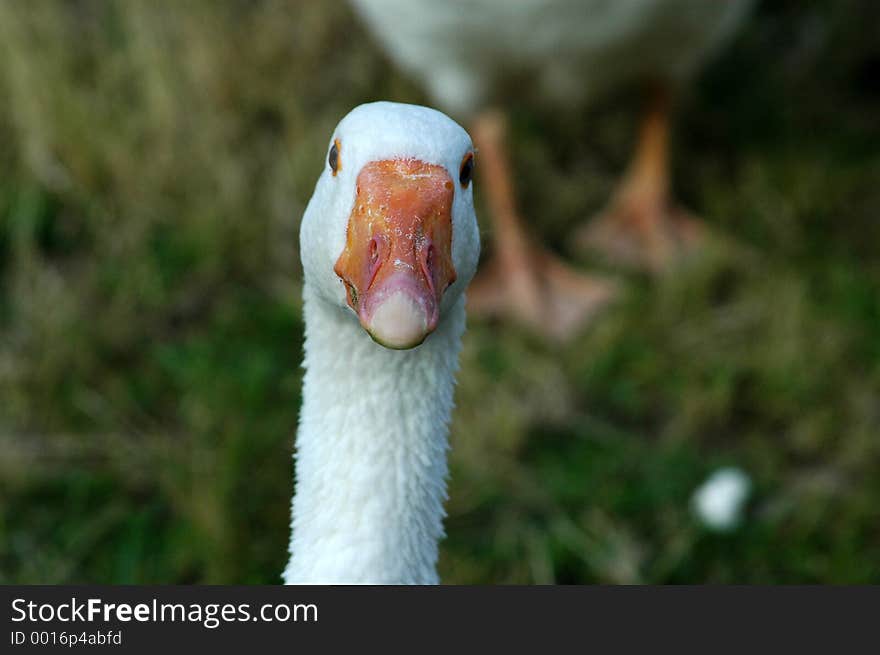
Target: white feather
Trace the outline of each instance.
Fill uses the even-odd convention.
[[[324,171],[302,221],[301,250],[305,274],[304,292],[305,344],[303,400],[296,446],[296,489],[292,505],[291,558],[283,576],[286,583],[361,584],[428,584],[437,582],[436,563],[446,495],[448,424],[453,404],[454,379],[465,321],[463,290],[475,271],[480,247],[471,189],[456,188],[453,204],[453,260],[459,279],[444,295],[439,326],[420,347],[403,351],[388,350],[371,340],[345,302],[342,286],[332,267],[342,250],[348,218],[354,202],[357,173],[369,161],[410,156],[445,166],[455,181],[463,155],[473,147],[465,131],[445,115],[427,108],[383,102],[358,107],[341,121],[330,140],[339,139],[341,168],[335,177]]]
[[[722,532],[731,530],[739,525],[743,508],[751,489],[751,481],[747,474],[735,467],[726,467],[716,471],[702,484],[695,491],[692,500],[694,509],[699,519],[707,528],[717,531]]]
[[[582,102],[632,79],[658,77],[677,83],[695,71],[699,64],[731,35],[748,11],[754,0],[448,0],[351,0],[358,11],[397,65],[424,82],[436,103],[463,116],[476,111],[489,101],[496,84],[507,76],[528,77],[541,91],[569,102]]]

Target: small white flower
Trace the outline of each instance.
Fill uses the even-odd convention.
[[[743,507],[750,493],[751,481],[747,474],[735,467],[728,467],[717,470],[701,485],[697,488],[693,495],[692,502],[695,511],[700,520],[707,528],[717,531],[728,531],[734,528],[739,524]]]

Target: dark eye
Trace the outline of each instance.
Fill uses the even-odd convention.
[[[336,175],[340,167],[340,155],[339,157],[340,146],[339,139],[335,139],[333,144],[329,152],[328,159],[328,163],[334,176]]]
[[[470,152],[465,155],[460,168],[460,177],[459,177],[461,185],[466,188],[470,182],[472,178],[474,166],[474,156],[472,152]]]

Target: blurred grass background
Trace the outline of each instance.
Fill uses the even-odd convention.
[[[0,2],[0,583],[277,583],[286,558],[294,434],[300,397],[302,324],[297,231],[333,126],[353,105],[379,98],[426,102],[419,88],[395,72],[342,2],[35,2]],[[735,41],[692,86],[677,117],[675,176],[679,197],[727,237],[689,268],[656,280],[628,274],[625,298],[577,341],[555,350],[512,326],[473,323],[466,337],[453,426],[449,514],[440,567],[444,582],[880,583],[880,10],[871,0],[763,2]],[[565,112],[519,102],[513,111],[514,149],[523,207],[541,237],[564,253],[572,228],[602,207],[628,157],[639,107],[624,93],[589,109]],[[728,463],[748,470],[756,486],[743,526],[729,535],[712,534],[696,524],[689,496],[710,471]]]

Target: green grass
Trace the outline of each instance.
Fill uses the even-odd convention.
[[[221,3],[0,3],[0,300],[0,582],[276,583],[285,562],[292,477],[291,453],[299,405],[302,331],[297,230],[333,125],[352,105],[381,97],[425,103],[417,86],[394,72],[342,3]],[[473,323],[466,336],[453,425],[448,535],[441,548],[441,577],[448,582],[793,582],[880,583],[880,123],[878,15],[872,2],[767,2],[728,51],[709,68],[681,102],[674,165],[679,197],[724,236],[688,267],[656,280],[615,271],[627,293],[591,330],[563,348],[552,348],[514,326]],[[583,113],[519,105],[512,116],[521,202],[543,239],[573,259],[565,235],[602,206],[627,158],[636,111],[626,94]],[[697,524],[688,505],[693,490],[713,469],[731,463],[749,471],[755,487],[743,526],[728,535],[712,534]]]

